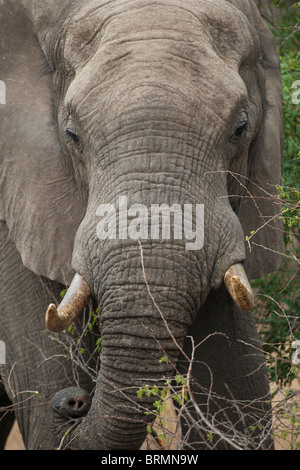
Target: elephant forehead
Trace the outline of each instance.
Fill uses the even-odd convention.
[[[195,103],[202,107],[206,103],[208,109],[215,108],[213,112],[220,115],[223,120],[227,119],[234,108],[240,108],[247,95],[246,88],[238,73],[239,65],[247,57],[250,64],[249,56],[256,57],[254,43],[256,38],[245,39],[248,31],[250,37],[251,26],[244,27],[247,21],[243,14],[230,4],[222,0],[216,2],[174,2],[162,1],[151,3],[139,0],[134,2],[111,2],[117,5],[112,10],[112,3],[96,8],[91,18],[90,13],[79,12],[69,27],[72,34],[66,40],[66,52],[77,71],[76,77],[69,89],[66,98],[66,102],[71,110],[81,108],[99,111],[93,104],[101,101],[101,115],[115,119],[110,113],[119,114],[124,110],[135,106],[138,100],[143,109],[149,111],[149,104],[162,104],[169,113],[171,103],[175,113],[186,109],[189,116],[189,108],[194,113]],[[80,48],[76,47],[76,25],[82,41]],[[211,93],[215,95],[214,103],[211,103]]]
[[[83,69],[73,81],[69,88],[65,98],[66,107],[74,114],[82,129],[92,133],[94,127],[99,128],[117,121],[121,124],[122,118],[127,126],[134,123],[142,123],[148,121],[166,122],[183,125],[187,129],[192,125],[197,127],[194,132],[199,132],[198,128],[218,120],[221,126],[226,125],[227,120],[244,106],[247,101],[247,89],[242,79],[237,72],[228,67],[216,55],[213,61],[213,68],[199,64],[184,64],[184,60],[177,61],[169,60],[168,53],[161,53],[162,61],[158,59],[149,63],[143,59],[139,61],[135,58],[127,57],[126,63],[120,63],[111,70],[95,57],[89,64],[88,68]]]
[[[169,48],[190,60],[198,62],[203,58],[203,50],[210,47],[220,56],[238,67],[239,63],[247,56],[255,54],[258,48],[258,39],[253,27],[242,12],[228,1],[222,0],[204,0],[200,2],[195,0],[174,0],[158,0],[154,2],[149,2],[145,0],[137,0],[114,2],[100,2],[91,0],[70,16],[66,25],[64,45],[64,53],[67,60],[75,69],[82,68],[99,49],[100,43],[102,51],[106,50],[107,58],[111,63],[120,56],[120,45],[124,45],[122,54],[132,50],[139,51],[145,55],[150,51],[154,52],[158,49]]]

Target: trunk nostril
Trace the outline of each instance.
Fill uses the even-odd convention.
[[[89,394],[85,391],[74,387],[69,387],[71,388],[64,389],[60,391],[54,396],[52,400],[52,404],[57,410],[65,413],[69,416],[73,418],[79,418],[85,416],[88,412],[91,405],[91,398]]]
[[[68,405],[72,408],[77,410],[81,409],[84,405],[84,400],[80,398],[75,398],[77,399],[73,399],[69,400]]]

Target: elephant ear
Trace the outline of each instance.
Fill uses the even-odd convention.
[[[281,79],[279,57],[272,34],[264,22],[256,6],[252,0],[229,0],[232,4],[236,5],[247,17],[259,35],[261,46],[262,65],[265,76],[265,88],[263,100],[264,118],[260,131],[251,145],[248,157],[248,169],[247,180],[241,183],[247,188],[240,203],[239,216],[246,238],[249,237],[249,241],[246,241],[246,254],[245,269],[249,278],[255,278],[260,277],[279,268],[284,250],[282,222],[277,218],[281,216],[281,206],[278,197],[278,191],[276,187],[281,184],[283,164],[283,140]]]
[[[68,285],[73,275],[71,259],[75,234],[85,211],[85,200],[79,192],[70,168],[64,161],[53,118],[52,76],[30,18],[21,1],[7,0],[0,0],[0,76],[2,88],[0,110],[0,157],[1,161],[0,172],[0,220],[5,220],[9,231],[9,237],[13,240],[25,266],[36,273]]]

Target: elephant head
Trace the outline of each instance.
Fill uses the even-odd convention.
[[[281,128],[280,75],[277,55],[272,38],[252,0],[180,1],[98,1],[74,2],[53,0],[49,2],[0,0],[3,29],[0,34],[7,52],[1,59],[1,79],[7,84],[7,98],[1,125],[1,192],[0,213],[26,267],[36,273],[71,286],[61,306],[50,305],[47,314],[48,327],[53,330],[65,329],[80,312],[90,296],[97,300],[102,324],[101,367],[92,403],[81,391],[60,392],[53,402],[55,407],[69,416],[87,415],[72,433],[72,446],[79,448],[139,448],[145,437],[147,421],[146,410],[151,409],[154,397],[145,397],[137,403],[137,390],[147,383],[171,377],[186,335],[211,290],[216,290],[225,282],[241,309],[250,309],[254,301],[246,276],[254,278],[278,268],[282,246],[280,226],[273,222],[279,212],[275,185],[280,184],[282,147]],[[175,235],[176,221],[171,224],[171,235],[164,238],[151,227],[142,235],[142,224],[129,236],[130,223],[141,211],[161,204],[192,209],[192,227],[197,226],[196,207],[204,207],[204,228],[198,249],[187,249],[187,239]],[[104,215],[99,208],[106,208],[107,223],[112,223],[107,214],[114,207],[119,215],[116,237],[99,237],[99,225]],[[129,210],[127,220],[120,216],[124,197]],[[254,232],[250,249],[244,238]],[[168,361],[158,361],[165,354]]]

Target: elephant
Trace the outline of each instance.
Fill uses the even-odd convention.
[[[6,345],[6,362],[0,366],[0,376],[19,425],[26,449],[139,450],[155,417],[153,410],[161,389],[168,384],[172,396],[177,387],[187,395],[178,407],[181,422],[182,449],[272,449],[272,422],[266,361],[252,314],[254,296],[249,282],[279,268],[284,250],[278,191],[282,176],[283,144],[280,65],[274,39],[253,0],[89,0],[85,2],[62,0],[0,0],[1,31],[0,78],[5,85],[5,102],[1,102],[0,251],[0,338]],[[72,328],[83,332],[80,346],[89,353],[97,376],[89,374],[89,367],[76,367],[67,353]],[[86,326],[87,312],[95,312],[95,335]],[[60,293],[67,288],[63,301]]]

